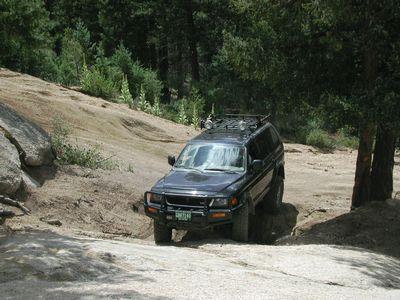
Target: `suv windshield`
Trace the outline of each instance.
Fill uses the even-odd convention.
[[[175,165],[176,168],[195,169],[201,171],[225,171],[242,172],[245,170],[244,165],[244,147],[235,145],[223,144],[189,144],[184,148]]]

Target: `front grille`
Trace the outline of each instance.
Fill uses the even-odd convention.
[[[204,207],[206,203],[207,199],[205,198],[196,197],[178,196],[174,196],[168,195],[166,196],[167,204],[182,206],[183,206]]]

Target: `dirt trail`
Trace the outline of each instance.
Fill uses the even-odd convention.
[[[47,299],[333,299],[400,299],[400,260],[355,248],[320,246],[270,246],[238,244],[227,241],[204,241],[200,243],[191,243],[189,247],[166,246],[162,247],[140,240],[117,241],[76,238],[41,232],[27,232],[2,241],[1,247],[6,250],[0,254],[0,274],[0,293],[3,299],[30,299],[34,298]]]

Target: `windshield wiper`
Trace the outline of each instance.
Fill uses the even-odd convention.
[[[230,170],[219,168],[207,168],[203,170],[210,171],[217,171],[229,173],[233,173],[231,174],[237,173],[237,172]]]

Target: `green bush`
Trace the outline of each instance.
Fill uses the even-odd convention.
[[[156,116],[162,116],[162,112],[160,104],[160,100],[159,98],[155,98],[154,101],[153,105],[151,109],[151,113]]]
[[[357,149],[358,145],[358,138],[349,134],[349,133],[348,129],[344,128],[340,129],[339,129],[336,136],[336,143],[338,147],[344,147],[353,149]]]
[[[133,61],[130,51],[126,49],[123,45],[120,45],[115,52],[109,59],[109,65],[114,67],[124,74],[126,74],[129,84],[129,88],[134,98],[139,97],[142,89],[144,91],[146,99],[149,103],[155,99],[160,97],[161,93],[162,85],[161,81],[158,80],[157,75],[154,71],[144,68],[137,63]]]
[[[187,101],[185,99],[181,99],[180,102],[178,114],[177,119],[178,123],[185,125],[188,124],[188,117],[187,117],[185,105]]]
[[[332,149],[336,146],[334,141],[329,135],[326,131],[319,129],[311,129],[313,130],[309,131],[306,137],[306,144],[309,145],[322,149]]]
[[[118,165],[116,162],[108,158],[104,158],[100,152],[98,147],[88,148],[81,147],[77,145],[72,145],[69,141],[71,131],[70,127],[63,119],[58,117],[53,120],[53,130],[51,135],[53,148],[56,153],[58,161],[62,164],[77,165],[93,169],[115,169]]]
[[[108,78],[95,66],[90,69],[84,65],[81,75],[80,82],[82,91],[90,95],[103,98],[115,102],[117,98],[118,92],[117,84]]]
[[[122,103],[128,104],[129,108],[133,108],[133,99],[129,89],[129,85],[126,77],[124,76],[122,83],[121,92],[121,94],[119,98],[119,101]]]
[[[139,97],[138,106],[138,110],[145,112],[150,113],[152,108],[150,104],[146,99],[146,94],[144,88],[143,90],[143,86],[141,86]]]

